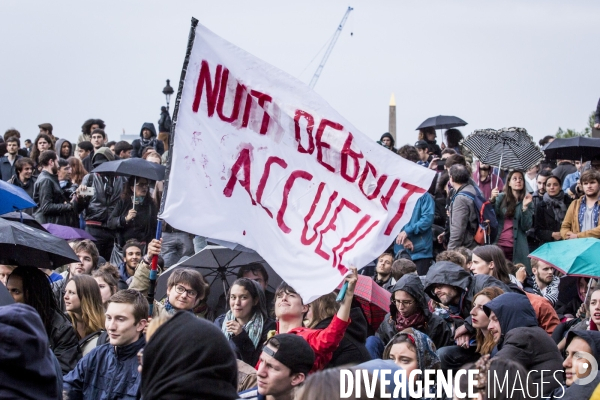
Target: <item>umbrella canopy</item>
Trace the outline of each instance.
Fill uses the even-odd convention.
[[[449,116],[440,115],[428,118],[415,129],[418,130],[426,128],[443,129],[448,129],[467,125],[467,122],[459,118],[454,116]]]
[[[544,159],[544,155],[524,128],[504,128],[499,130],[487,129],[475,131],[461,142],[466,147],[479,159],[481,163],[505,169],[525,171],[536,165]]]
[[[11,212],[33,207],[38,206],[23,189],[19,187],[0,180],[0,214],[5,214]]]
[[[19,265],[26,265],[45,268],[55,268],[59,266],[75,262],[79,262],[79,259],[66,241],[47,232],[33,228],[24,224],[17,222],[0,219],[0,263]]]
[[[576,137],[571,137],[573,138],[556,139],[547,145],[543,150],[547,158],[551,160],[576,160],[587,161],[591,160],[596,156],[600,155],[600,138]]]
[[[81,229],[75,228],[68,226],[59,225],[55,224],[43,224],[43,228],[53,235],[68,241],[71,240],[88,239],[93,241],[97,241],[92,235],[85,231]]]
[[[103,174],[126,176],[134,176],[144,178],[155,181],[159,181],[164,180],[166,168],[162,165],[150,162],[140,158],[131,158],[127,159],[105,162],[95,168],[92,172]]]
[[[370,326],[376,331],[390,309],[390,292],[382,288],[370,277],[363,275],[358,275],[358,280],[354,292],[354,297],[360,304]],[[343,282],[337,288],[341,289]]]
[[[5,214],[0,215],[0,219],[1,218],[12,221],[21,222],[24,224],[43,231],[48,231],[44,227],[31,216],[25,213],[21,212],[10,212]]]
[[[546,243],[541,246],[528,256],[530,257],[545,262],[565,274],[575,276],[591,277],[596,278],[600,277],[600,265],[597,260],[600,254],[600,240],[593,238],[580,238]]]
[[[193,268],[198,270],[208,282],[211,288],[209,297],[207,302],[210,307],[215,308],[220,295],[226,292],[235,279],[238,269],[242,266],[253,263],[259,263],[264,266],[269,276],[268,283],[270,288],[276,289],[282,280],[258,253],[238,250],[234,250],[221,246],[217,246],[209,245],[191,257],[177,264],[172,266],[161,274],[158,278],[155,297],[157,300],[161,299],[166,295],[168,278],[175,269],[182,268]]]

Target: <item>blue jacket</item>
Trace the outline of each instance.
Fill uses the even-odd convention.
[[[414,247],[412,251],[407,251],[413,260],[415,260],[433,257],[433,237],[432,228],[435,212],[435,203],[433,198],[429,193],[425,193],[417,202],[413,211],[410,221],[403,227],[402,231],[406,232],[408,239],[412,242]],[[404,246],[394,243],[394,253],[396,254],[404,249]]]
[[[138,363],[137,354],[139,350],[145,346],[145,339],[142,335],[136,342],[126,346],[116,347],[108,343],[95,348],[80,360],[75,369],[65,376],[63,380],[63,389],[69,400],[95,400],[140,399],[141,376],[138,372]]]

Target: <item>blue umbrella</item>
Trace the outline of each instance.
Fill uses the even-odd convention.
[[[0,180],[0,214],[5,214],[11,212],[29,208],[37,206],[37,205],[25,191],[19,187]]]
[[[589,277],[596,278],[600,277],[600,266],[598,262],[598,258],[600,254],[600,240],[593,238],[579,238],[547,243],[541,246],[529,255],[530,258],[536,259],[549,264],[566,275]]]

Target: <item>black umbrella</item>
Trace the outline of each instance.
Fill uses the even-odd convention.
[[[193,256],[172,266],[161,274],[157,281],[156,298],[161,299],[166,295],[168,278],[174,270],[181,268],[193,268],[198,270],[208,282],[211,287],[210,293],[207,303],[214,308],[217,304],[219,297],[222,293],[226,293],[230,286],[236,278],[239,267],[253,263],[261,263],[265,268],[269,277],[269,287],[275,290],[282,280],[276,272],[264,260],[259,254],[251,250],[241,246],[244,250],[240,249],[235,250],[221,246],[208,245]]]
[[[415,130],[420,130],[425,128],[444,129],[448,129],[467,125],[467,122],[459,118],[454,116],[449,116],[440,115],[429,118],[419,125],[419,127]]]
[[[79,262],[79,259],[66,241],[41,230],[35,229],[22,223],[0,219],[0,263],[16,265],[26,265],[45,268],[55,268],[59,266],[75,262]]]
[[[589,161],[596,156],[600,155],[600,138],[576,137],[571,137],[573,138],[556,139],[547,145],[543,150],[547,158],[551,160],[574,160]]]
[[[19,212],[10,212],[5,214],[0,215],[0,219],[1,218],[12,221],[21,222],[24,224],[40,230],[47,231],[44,227],[31,216],[25,213]]]
[[[126,176],[134,176],[144,178],[155,181],[159,181],[164,180],[165,176],[166,168],[162,165],[150,162],[140,158],[131,158],[129,159],[105,162],[95,168],[92,172],[102,174]]]

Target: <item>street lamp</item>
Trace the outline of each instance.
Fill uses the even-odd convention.
[[[170,96],[174,93],[174,89],[170,86],[170,81],[168,78],[166,81],[166,85],[163,90],[162,93],[165,95],[166,99],[167,106],[167,110],[169,110]]]

